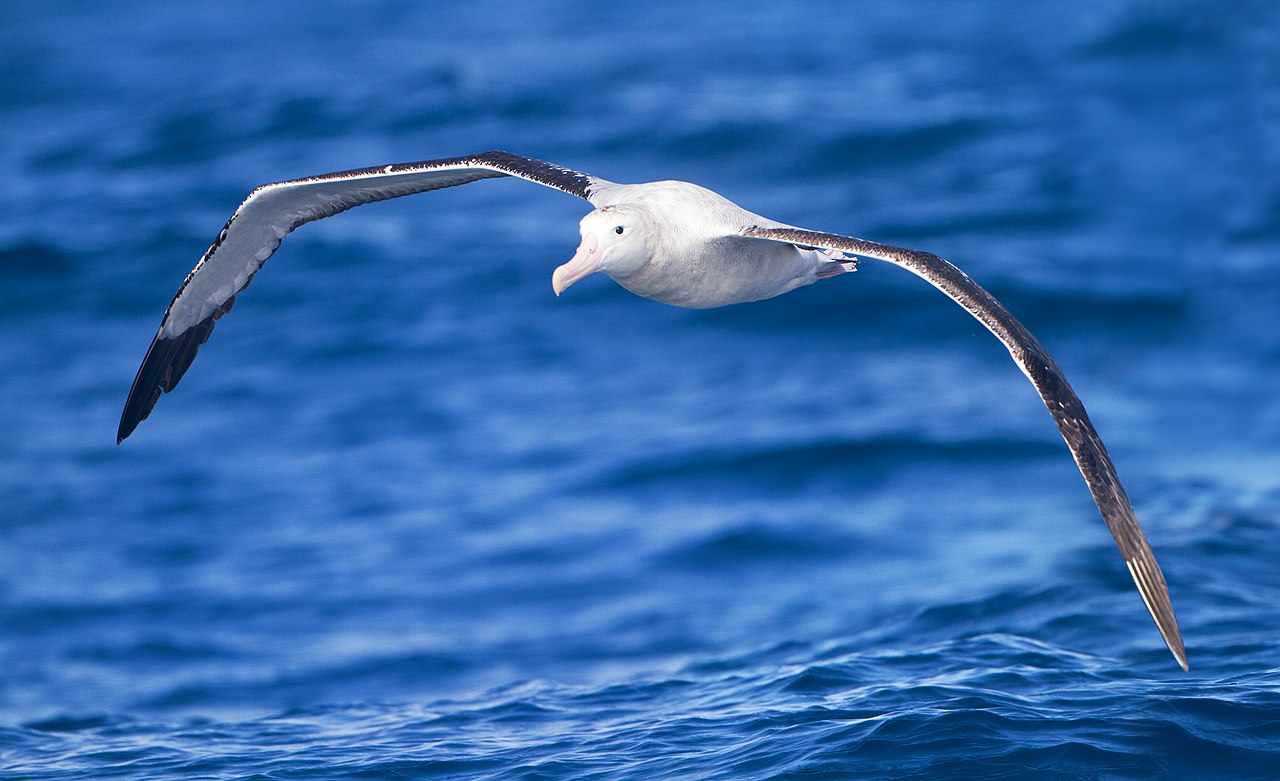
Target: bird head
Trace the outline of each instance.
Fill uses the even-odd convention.
[[[554,292],[558,295],[577,281],[597,271],[605,273],[615,279],[623,279],[636,271],[648,261],[652,254],[646,238],[646,225],[640,210],[634,206],[604,206],[586,215],[580,222],[581,243],[572,259],[555,270],[552,281]]]

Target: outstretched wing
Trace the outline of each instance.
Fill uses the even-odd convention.
[[[277,248],[285,236],[304,223],[329,217],[360,205],[486,179],[513,176],[533,181],[590,200],[595,189],[610,182],[553,164],[505,152],[493,151],[470,156],[358,169],[263,185],[255,188],[235,212],[179,288],[144,359],[127,398],[119,426],[117,443],[122,442],[151,411],[162,394],[175,388],[201,346],[209,337],[215,321],[231,309],[237,296]]]
[[[908,250],[855,238],[793,228],[752,228],[743,232],[749,237],[789,243],[810,248],[828,249],[893,263],[909,270],[941,290],[989,329],[1007,348],[1018,366],[1034,385],[1059,428],[1123,556],[1140,593],[1170,650],[1184,670],[1189,667],[1166,582],[1103,444],[1090,421],[1084,407],[1060,369],[1041,343],[995,298],[954,265],[930,253]]]

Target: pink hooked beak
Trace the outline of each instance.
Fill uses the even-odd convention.
[[[601,252],[599,251],[597,238],[593,233],[589,233],[583,240],[571,260],[555,269],[552,279],[553,292],[558,296],[566,289],[577,281],[599,270]]]

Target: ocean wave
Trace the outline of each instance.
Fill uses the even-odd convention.
[[[596,486],[604,488],[633,488],[659,482],[672,486],[687,483],[729,482],[771,488],[835,476],[846,477],[852,469],[864,480],[870,474],[898,469],[905,464],[923,470],[933,463],[962,463],[1002,461],[1020,461],[1058,456],[1060,449],[1055,442],[984,438],[943,440],[906,435],[887,435],[855,439],[826,440],[764,445],[744,445],[731,449],[667,454],[659,459],[618,467]]]
[[[1277,675],[1271,672],[1228,680],[1153,680],[1019,636],[986,634],[947,644],[906,649],[898,654],[852,653],[818,662],[805,660],[813,648],[790,648],[791,664],[778,668],[773,648],[703,673],[686,670],[673,676],[598,687],[573,687],[533,680],[468,697],[422,704],[363,704],[296,708],[271,716],[240,721],[156,722],[106,714],[61,715],[2,731],[8,768],[26,778],[76,778],[126,772],[133,777],[446,778],[616,778],[620,779],[857,777],[863,775],[921,778],[957,777],[1020,778],[1031,772],[1107,777],[1257,777],[1280,756]],[[948,660],[943,672],[921,676],[919,666]],[[1169,748],[1159,756],[1151,753],[1153,739]],[[637,717],[659,711],[663,718]]]

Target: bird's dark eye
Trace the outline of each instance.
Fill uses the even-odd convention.
[[[615,233],[620,235],[624,233],[624,227],[622,226],[616,226],[615,229]]]

